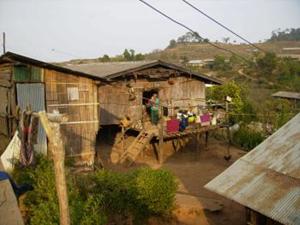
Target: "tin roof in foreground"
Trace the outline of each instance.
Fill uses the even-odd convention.
[[[221,174],[204,186],[206,188],[219,194],[235,201],[260,213],[283,224],[290,225],[300,225],[300,113],[281,128],[253,150],[238,160]]]
[[[291,99],[295,99],[300,100],[300,93],[296,92],[280,91],[278,92],[277,92],[271,95],[274,97],[285,98]]]

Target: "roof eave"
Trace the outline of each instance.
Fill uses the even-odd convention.
[[[41,61],[28,57],[11,52],[7,52],[0,57],[0,62],[11,62],[11,63],[15,62],[19,62],[28,64],[40,67],[54,70],[59,72],[68,73],[75,75],[86,77],[90,79],[97,80],[99,80],[103,82],[107,82],[107,80],[103,78],[97,77],[94,76],[83,72],[81,72],[63,67]]]
[[[185,73],[190,74],[202,80],[206,83],[220,85],[224,83],[221,80],[214,78],[201,74],[195,73],[186,69],[182,67],[159,60],[158,60],[148,64],[126,70],[119,72],[115,73],[105,76],[105,79],[107,79],[107,81],[112,81],[116,78],[127,74],[139,71],[145,69],[155,66],[161,65],[172,69],[179,70]]]

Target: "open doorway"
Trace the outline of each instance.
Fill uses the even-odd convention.
[[[150,104],[149,104],[151,97],[155,94],[159,95],[158,94],[158,89],[151,89],[149,90],[150,89],[143,91],[143,101],[142,101],[144,106],[145,106],[147,114],[148,114],[149,117],[150,115]]]

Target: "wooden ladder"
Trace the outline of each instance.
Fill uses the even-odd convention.
[[[143,129],[131,144],[121,156],[119,160],[120,163],[122,163],[126,160],[130,161],[129,166],[135,161],[138,156],[145,148],[147,144],[149,144],[154,135],[154,133],[152,132],[148,132],[144,130]]]

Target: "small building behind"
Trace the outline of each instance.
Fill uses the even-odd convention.
[[[276,132],[250,152],[238,160],[231,166],[218,176],[208,183],[205,187],[210,190],[237,202],[246,207],[246,224],[259,225],[270,225],[275,224],[296,225],[300,225],[300,112]]]

